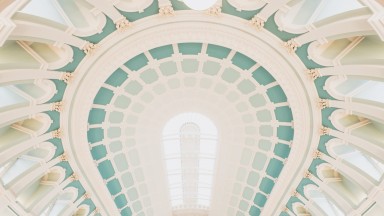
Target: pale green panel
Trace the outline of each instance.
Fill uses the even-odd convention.
[[[261,110],[256,113],[257,119],[261,122],[268,122],[272,120],[272,116],[270,111],[268,110]]]
[[[112,123],[121,123],[124,117],[124,114],[120,112],[114,111],[110,113],[109,116],[109,121]]]
[[[133,175],[132,177],[131,173],[127,172],[128,173],[123,174],[121,178],[122,178],[122,181],[125,188],[129,188],[133,186],[134,184]]]
[[[267,160],[267,156],[264,154],[259,152],[258,151],[255,155],[252,165],[253,168],[260,171],[261,170],[263,169],[265,165]]]
[[[153,101],[154,97],[152,93],[150,92],[146,92],[142,94],[141,97],[142,101],[147,102],[145,103],[149,103]]]
[[[119,108],[125,109],[126,108],[130,105],[131,101],[131,99],[126,96],[122,95],[121,95],[117,97],[116,98],[114,102],[114,105]]]
[[[128,198],[129,196],[130,201],[134,201],[138,199],[138,195],[139,196],[137,191],[136,188],[132,188],[127,191]]]
[[[149,69],[147,70],[146,70],[140,74],[140,78],[147,84],[153,83],[154,82],[158,80],[158,76],[155,70],[153,69]]]
[[[144,109],[145,108],[142,104],[138,103],[134,103],[136,104],[133,104],[131,109],[132,109],[133,112],[137,113],[141,113]]]
[[[107,132],[107,136],[110,138],[114,138],[122,136],[121,135],[121,129],[118,127],[112,127],[108,128]]]
[[[243,112],[248,111],[249,108],[247,104],[243,102],[241,102],[236,105],[236,109],[240,112]]]
[[[115,153],[121,151],[123,147],[123,145],[121,141],[113,141],[115,142],[111,142],[109,145],[109,148],[111,152]]]
[[[126,92],[133,95],[137,95],[143,88],[143,86],[139,83],[136,81],[132,81],[130,82],[126,85],[124,89],[125,89]]]
[[[273,127],[272,127],[268,125],[261,125],[259,131],[260,135],[267,137],[271,137],[273,134]]]
[[[203,73],[207,74],[208,75],[216,75],[219,71],[221,67],[220,63],[210,61],[206,61],[208,62],[205,62],[202,69]]]
[[[255,172],[256,171],[251,171],[248,176],[247,180],[247,184],[251,186],[256,186],[258,183],[260,179],[260,177],[259,173]]]
[[[125,155],[122,153],[123,154],[119,154],[114,157],[114,162],[119,172],[122,172],[128,169],[128,163]]]
[[[258,145],[261,150],[268,151],[271,149],[272,145],[271,141],[267,140],[260,140],[258,143]]]
[[[230,83],[232,83],[236,81],[240,76],[240,73],[236,70],[232,68],[226,68],[223,73],[221,77],[222,77],[222,79]]]
[[[161,63],[159,67],[161,71],[161,73],[165,76],[169,76],[177,73],[177,66],[175,62],[163,62],[165,63]]]
[[[228,89],[227,86],[221,83],[219,83],[214,87],[214,91],[219,94],[224,94],[227,90]]]
[[[197,72],[199,63],[196,59],[184,59],[181,63],[183,72],[188,73],[193,73]]]
[[[259,107],[266,105],[266,101],[263,95],[257,94],[255,95],[254,95],[249,98],[249,102],[250,102],[252,106],[256,108]]]
[[[236,91],[232,91],[228,93],[226,97],[230,102],[234,102],[238,100],[240,97],[239,93],[235,92]]]
[[[126,118],[125,122],[128,124],[136,124],[138,121],[138,117],[134,115],[127,115]]]
[[[250,187],[245,187],[245,188],[242,195],[243,198],[249,201],[250,200],[253,198],[254,192]]]
[[[243,94],[248,94],[256,90],[256,86],[249,80],[244,80],[240,82],[237,87]]]

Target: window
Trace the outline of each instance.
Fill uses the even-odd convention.
[[[200,114],[196,113],[185,113],[176,116],[169,120],[165,126],[163,132],[163,142],[164,156],[167,174],[171,200],[171,204],[173,208],[191,208],[192,205],[196,208],[208,208],[210,204],[213,175],[215,167],[217,140],[217,129],[211,120]]]

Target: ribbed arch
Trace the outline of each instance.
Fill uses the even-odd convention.
[[[328,164],[324,163],[324,164],[319,165],[317,169],[317,173],[321,180],[326,183],[326,185],[334,190],[338,193],[354,207],[359,206],[363,200],[368,196],[359,185],[358,185],[352,180],[353,176],[347,176],[337,171]]]
[[[377,158],[372,157],[367,153],[362,150],[358,149],[354,146],[350,144],[346,143],[339,139],[332,139],[326,143],[326,147],[331,156],[338,160],[344,161],[352,167],[357,168],[361,172],[372,179],[375,183],[379,182],[382,177],[384,173],[384,164],[376,159]]]
[[[42,216],[56,216],[63,215],[63,214],[66,210],[67,209],[71,207],[71,206],[75,201],[78,195],[78,189],[72,187],[68,187],[54,200],[46,207],[42,213]]]
[[[323,215],[332,216],[344,216],[344,214],[341,210],[334,202],[334,201],[325,194],[317,187],[314,185],[306,185],[304,188],[304,193],[307,198],[314,203],[314,207],[318,208],[323,214]],[[311,212],[313,210],[309,209],[310,213]],[[316,209],[315,212],[317,212]]]
[[[277,14],[275,19],[278,25],[286,31],[298,34],[303,33],[308,31],[313,23],[326,19],[330,17],[363,7],[363,5],[357,0],[342,0],[337,2],[330,0],[300,0],[296,1],[291,1],[287,3],[289,10],[280,10]]]
[[[85,216],[89,215],[90,211],[89,206],[87,205],[80,205],[74,213],[73,216]]]

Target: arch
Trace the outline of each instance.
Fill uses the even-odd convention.
[[[73,216],[87,216],[90,212],[90,207],[87,205],[83,204],[79,206],[74,213]]]
[[[304,193],[307,198],[314,203],[314,207],[318,208],[323,214],[323,215],[332,216],[343,216],[345,215],[341,210],[334,202],[331,198],[327,197],[327,195],[322,192],[321,191],[318,187],[312,184],[311,184],[304,186]],[[313,213],[310,208],[309,210],[312,214]]]
[[[358,169],[362,174],[367,176],[373,180],[376,184],[382,179],[384,172],[384,164],[379,161],[373,157],[370,156],[362,150],[358,149],[354,146],[346,143],[339,139],[334,138],[330,140],[326,143],[326,147],[331,156],[338,160],[344,161],[350,166]]]
[[[339,193],[345,199],[352,205],[355,207],[359,205],[367,196],[366,192],[350,178],[353,178],[344,175],[337,171],[329,164],[323,163],[317,167],[317,173],[320,179],[328,186]]]
[[[58,216],[63,214],[66,210],[67,209],[71,207],[75,201],[78,195],[78,189],[73,187],[68,187],[49,204],[42,213],[42,216]]]

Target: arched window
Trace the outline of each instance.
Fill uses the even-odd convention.
[[[164,156],[169,186],[172,207],[177,209],[192,208],[208,208],[210,204],[212,182],[216,157],[217,134],[217,130],[214,124],[209,119],[202,115],[197,113],[185,113],[176,116],[169,120],[165,126],[163,132],[163,138]]]
[[[313,185],[309,185],[304,188],[304,192],[308,199],[314,203],[324,214],[324,215],[333,216],[343,216],[345,215],[337,205],[323,193],[318,188]]]

